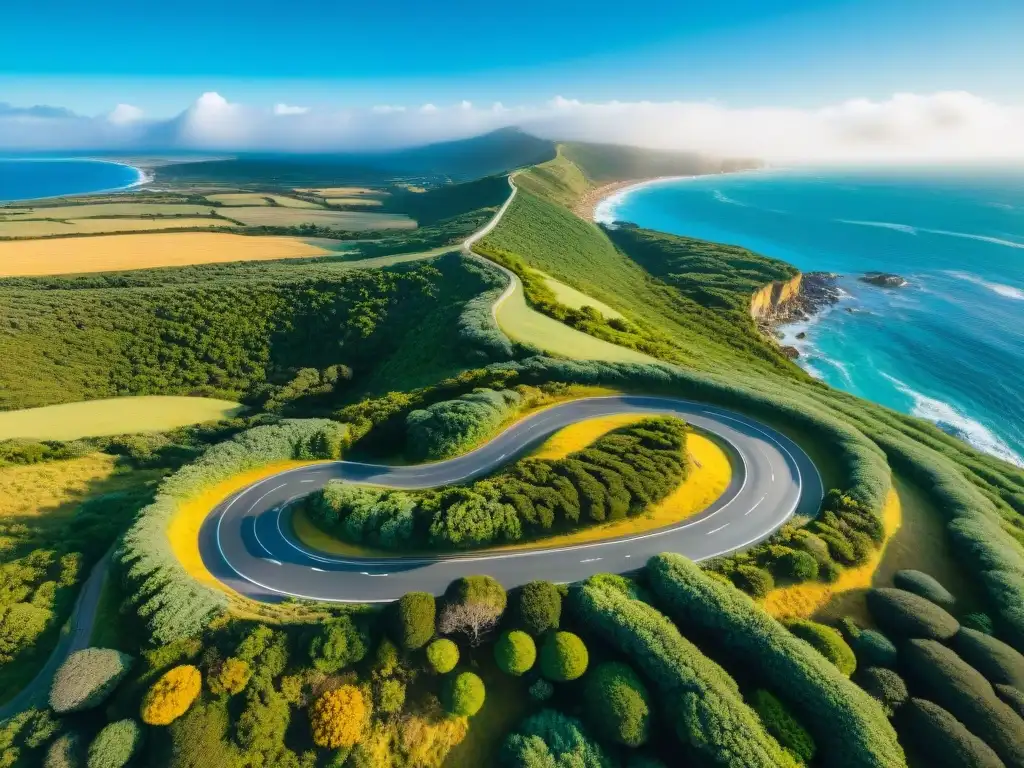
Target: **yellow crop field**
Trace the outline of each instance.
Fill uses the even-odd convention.
[[[326,202],[333,205],[340,205],[377,206],[383,205],[380,199],[368,197],[333,197],[331,198],[326,198]]]
[[[133,203],[97,203],[93,204],[30,207],[0,208],[0,218],[9,217],[21,220],[28,218],[37,219],[76,219],[121,216],[197,216],[210,214],[211,206],[191,204]]]
[[[642,420],[646,415],[625,413],[600,417],[578,422],[560,430],[547,439],[538,449],[531,454],[531,458],[544,459],[560,459],[585,448],[603,435],[615,429]]]
[[[345,230],[356,231],[392,228],[409,229],[417,227],[415,221],[404,215],[340,211],[321,209],[300,209],[266,206],[268,207],[239,207],[223,212],[233,219],[251,226],[297,226],[308,223]]]
[[[321,206],[311,202],[281,195],[257,193],[219,193],[205,196],[207,200],[220,202],[225,206],[268,206],[272,205],[268,200],[272,200],[279,206],[290,208],[321,209]]]
[[[121,434],[163,431],[181,426],[232,417],[243,407],[234,402],[209,398],[165,396],[140,396],[105,399],[0,412],[0,439],[27,438],[42,440],[70,440],[87,437]]]
[[[9,241],[0,242],[0,277],[69,274],[242,261],[273,260],[322,256],[330,252],[301,239],[286,237],[250,237],[226,233],[177,233],[116,235],[60,239]]]
[[[623,319],[623,315],[607,305],[535,269],[536,274],[541,275],[547,287],[553,291],[559,303],[578,310],[584,306],[590,306],[597,310],[607,319]]]
[[[206,217],[200,218],[178,217],[137,219],[121,218],[108,219],[96,218],[74,220],[65,222],[38,220],[10,221],[0,221],[0,237],[46,237],[63,235],[100,234],[110,234],[158,230],[209,228],[227,228],[238,227],[235,223],[220,218]]]

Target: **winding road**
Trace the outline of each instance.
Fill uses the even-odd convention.
[[[290,597],[333,602],[388,602],[413,589],[440,593],[457,577],[485,572],[509,588],[537,578],[569,583],[599,572],[623,572],[639,568],[651,555],[672,550],[698,561],[742,549],[768,536],[796,513],[815,515],[824,490],[816,468],[799,446],[779,432],[733,411],[673,398],[621,395],[580,399],[553,406],[519,422],[474,451],[449,460],[415,466],[388,466],[339,461],[287,470],[248,487],[214,508],[200,530],[200,553],[209,572],[230,588],[256,600],[274,602]],[[733,466],[732,480],[723,495],[704,511],[678,524],[642,534],[562,548],[545,548],[432,556],[367,558],[333,556],[307,548],[291,533],[290,504],[335,479],[399,489],[426,489],[470,480],[496,471],[564,427],[589,418],[622,413],[667,414],[677,416],[717,438],[727,449]]]

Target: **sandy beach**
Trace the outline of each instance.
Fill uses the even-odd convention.
[[[628,187],[650,181],[643,179],[636,179],[609,183],[595,188],[586,193],[573,208],[575,214],[586,220],[593,221],[597,207],[603,200]]]

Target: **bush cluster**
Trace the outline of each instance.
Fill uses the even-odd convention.
[[[952,715],[996,752],[1008,768],[1024,768],[1024,721],[1009,706],[999,699],[989,682],[977,671],[959,657],[955,652],[933,640],[915,639],[901,647],[900,664],[915,692],[919,691],[930,700],[949,711]]]
[[[524,585],[512,593],[512,620],[515,625],[537,638],[548,631],[558,628],[562,609],[562,597],[556,586],[548,581],[533,581]]]
[[[928,574],[917,570],[905,569],[896,572],[893,576],[893,583],[895,587],[913,593],[930,601],[944,608],[949,609],[953,607],[956,601],[954,596],[937,580]]]
[[[131,668],[134,659],[130,656],[112,649],[88,648],[71,654],[57,670],[50,688],[49,701],[51,709],[59,715],[93,708],[102,704]]]
[[[354,622],[350,616],[342,616],[323,623],[312,633],[309,644],[309,654],[313,667],[328,674],[333,674],[365,657],[369,646],[369,640],[364,630]]]
[[[436,618],[436,601],[432,594],[424,592],[411,592],[402,596],[392,607],[392,633],[396,642],[405,650],[415,650],[427,644],[434,635]]]
[[[459,660],[459,652],[458,647],[453,641],[444,638],[432,641],[427,648],[427,659],[433,669],[440,674],[446,674],[455,668]]]
[[[447,589],[444,596],[444,603],[438,619],[438,630],[443,634],[459,633],[465,635],[472,645],[478,645],[497,625],[507,605],[507,595],[500,583],[490,576],[479,575],[460,578],[452,582]]]
[[[550,766],[577,766],[581,768],[611,768],[615,764],[598,743],[594,741],[579,721],[555,710],[545,709],[522,721],[512,733],[507,736],[501,750],[500,763],[507,768],[544,768]]]
[[[835,665],[838,670],[848,677],[853,674],[857,664],[853,650],[847,644],[837,630],[822,624],[810,620],[800,619],[786,622],[786,626],[792,634],[808,643],[826,658]]]
[[[321,695],[310,708],[309,712],[313,741],[318,746],[333,749],[353,746],[360,738],[367,713],[367,707],[360,689],[352,685],[344,685]]]
[[[147,692],[141,705],[141,720],[148,725],[168,725],[186,712],[200,693],[202,679],[200,671],[196,667],[189,665],[181,665],[173,668],[160,677]]]
[[[693,626],[710,635],[722,652],[746,663],[750,672],[766,683],[789,704],[812,733],[830,766],[905,766],[905,759],[894,732],[879,704],[850,681],[819,653],[793,635],[744,594],[704,574],[698,566],[680,555],[664,554],[650,559],[646,570],[649,584],[668,613],[686,626]]]
[[[878,667],[895,668],[897,661],[897,647],[884,634],[873,629],[862,629],[847,616],[840,622],[845,638],[853,650],[859,665],[863,667]]]
[[[136,720],[126,719],[110,723],[102,728],[89,746],[87,756],[87,768],[123,768],[134,756],[142,742],[142,732]]]
[[[912,638],[923,638],[941,640],[947,640],[957,633],[959,625],[956,619],[939,606],[924,598],[904,590],[887,588],[874,588],[867,592],[867,605],[872,616],[881,629],[890,637],[899,639]]]
[[[478,713],[484,704],[486,693],[484,684],[479,676],[471,672],[462,672],[446,679],[443,691],[443,700],[446,710],[452,715],[470,717]]]
[[[1024,692],[1024,656],[1008,645],[995,638],[972,629],[962,627],[949,643],[961,658],[981,673],[992,683],[1008,685]]]
[[[532,637],[521,630],[513,630],[502,633],[494,647],[494,656],[497,667],[507,674],[515,676],[521,676],[532,668],[536,660],[537,654],[536,646]]]
[[[415,461],[443,459],[463,452],[491,434],[504,422],[512,417],[520,407],[522,399],[516,391],[479,388],[456,399],[435,403],[424,409],[411,411],[406,418],[407,435],[406,446],[408,456]]]
[[[685,423],[673,418],[651,418],[610,432],[585,449],[558,460],[522,459],[496,476],[467,485],[417,493],[361,488],[334,481],[308,499],[307,508],[311,519],[327,531],[349,541],[400,549],[413,545],[449,548],[479,547],[562,529],[638,515],[676,488],[687,472]]]
[[[647,689],[635,672],[628,665],[618,662],[606,662],[596,666],[585,678],[583,702],[587,717],[595,732],[622,745],[635,748],[646,743],[649,733],[651,710]]]
[[[901,736],[914,751],[927,761],[927,765],[937,768],[962,768],[967,765],[976,768],[1004,768],[1004,762],[987,744],[968,730],[957,718],[941,707],[927,700],[912,697],[902,709],[897,722]]]
[[[649,605],[631,598],[619,590],[589,581],[570,590],[569,606],[575,618],[626,657],[656,688],[662,707],[681,742],[705,760],[733,768],[776,768],[795,765],[792,759],[766,731],[753,711],[744,703],[734,680],[718,665],[709,659],[681,635],[673,623]]]
[[[907,700],[909,695],[906,684],[898,674],[891,669],[880,667],[868,667],[858,671],[856,678],[858,685],[881,703],[891,718]]]

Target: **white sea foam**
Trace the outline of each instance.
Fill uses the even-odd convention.
[[[956,278],[985,288],[1005,298],[1008,298],[1013,300],[1024,301],[1024,290],[1016,287],[1004,284],[988,281],[976,275],[967,272],[948,270],[944,273]]]
[[[1019,249],[1024,249],[1024,243],[989,236],[967,233],[923,228],[919,228],[919,231],[940,235],[968,239]]]
[[[849,220],[839,219],[838,222],[854,225],[882,228],[898,231],[908,234],[917,235],[918,229],[912,226],[898,223],[871,221]]]
[[[911,413],[946,428],[977,449],[1006,461],[1024,469],[1024,458],[1015,453],[1011,447],[984,425],[966,416],[948,403],[927,396],[914,390],[898,379],[882,372],[882,376],[892,383],[897,390],[911,398],[913,402]]]
[[[720,202],[741,207],[748,207],[746,204],[727,196],[719,190],[713,190],[713,197]]]
[[[696,176],[667,176],[636,183],[622,188],[602,200],[595,206],[594,215],[594,221],[599,223],[610,224],[617,220],[617,212],[629,195],[639,190],[654,186],[673,183],[696,178]]]

